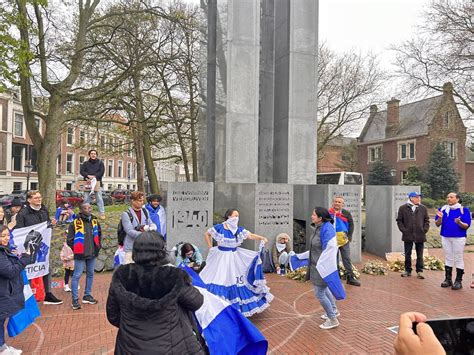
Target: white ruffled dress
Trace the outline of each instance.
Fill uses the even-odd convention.
[[[219,245],[210,249],[206,261],[206,265],[199,275],[210,292],[226,300],[236,307],[243,314],[248,317],[256,313],[260,313],[268,307],[273,297],[268,288],[265,281],[262,269],[262,261],[260,257],[260,252],[244,249],[239,247],[245,239],[249,236],[250,232],[240,226],[234,235],[230,230],[224,228],[223,224],[218,224],[208,230],[208,232],[217,243]]]

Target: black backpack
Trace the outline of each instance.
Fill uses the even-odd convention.
[[[122,219],[120,218],[117,229],[117,238],[118,244],[119,246],[123,246],[126,235],[126,231],[125,231],[122,223]],[[149,219],[149,215],[147,210],[146,208],[142,208],[142,212],[144,213],[147,220]],[[133,223],[133,217],[129,209],[127,209],[126,212],[130,218],[130,222]]]

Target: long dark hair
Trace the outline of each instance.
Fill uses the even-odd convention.
[[[186,253],[190,252],[188,251],[193,251],[194,254],[195,250],[193,246],[189,243],[184,243],[181,248],[181,255],[182,259],[185,259],[186,257]]]
[[[169,263],[169,259],[168,254],[166,248],[166,243],[162,235],[156,231],[148,231],[142,233],[135,241],[133,245],[132,256],[133,261],[137,264],[163,265]]]
[[[328,210],[326,208],[317,206],[317,207],[314,208],[314,211],[318,217],[322,218],[322,222],[328,222],[333,223],[334,221]]]

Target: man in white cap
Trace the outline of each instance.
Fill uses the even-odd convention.
[[[424,242],[426,242],[426,233],[428,232],[430,224],[427,208],[421,204],[421,194],[417,192],[410,192],[408,195],[408,202],[400,207],[396,221],[399,229],[402,233],[402,240],[404,243],[405,267],[405,272],[400,276],[407,277],[411,276],[412,268],[412,262],[411,258],[413,243],[415,244],[416,254],[417,254],[416,265],[417,278],[424,279],[423,272],[423,256]]]

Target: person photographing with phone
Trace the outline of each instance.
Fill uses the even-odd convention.
[[[443,250],[445,254],[445,280],[441,283],[441,287],[445,288],[449,287],[453,290],[458,290],[462,288],[462,280],[464,272],[464,265],[463,254],[467,236],[467,230],[471,223],[471,214],[468,208],[461,205],[460,196],[456,193],[452,192],[447,195],[447,204],[437,210],[435,221],[436,226],[441,226],[440,232]],[[455,265],[456,269],[456,280],[452,283],[452,272]]]

